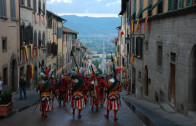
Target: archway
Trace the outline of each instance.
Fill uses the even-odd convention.
[[[10,80],[11,84],[11,87],[12,91],[16,91],[17,89],[17,63],[15,59],[14,58],[11,62],[11,67],[10,65],[11,71],[11,82]]]
[[[190,70],[189,77],[189,110],[196,110],[196,45],[195,45],[192,50],[190,59],[190,63],[189,70]]]

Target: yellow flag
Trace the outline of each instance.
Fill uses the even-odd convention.
[[[28,49],[27,51],[27,46],[26,45],[24,46],[26,59],[28,62],[28,51],[27,53]]]
[[[34,53],[33,44],[30,44],[31,50],[31,57],[34,58]]]
[[[134,32],[138,32],[139,30],[139,18],[137,21],[136,31]]]

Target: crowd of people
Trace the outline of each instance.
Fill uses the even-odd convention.
[[[42,79],[41,81],[37,83],[37,90],[40,94],[40,99],[41,97],[40,103],[42,114],[43,117],[47,117],[47,112],[52,111],[50,110],[54,109],[53,103],[54,99],[57,99],[59,106],[64,105],[62,106],[66,106],[65,102],[70,102],[70,106],[73,110],[72,114],[75,115],[75,110],[78,109],[78,118],[81,118],[81,112],[85,107],[88,103],[92,106],[91,109],[93,111],[95,105],[95,110],[98,111],[98,105],[103,105],[105,108],[107,112],[105,116],[103,117],[109,118],[109,112],[110,110],[114,110],[114,119],[116,122],[117,118],[117,111],[119,110],[120,104],[120,96],[119,92],[123,90],[122,89],[120,81],[116,79],[116,77],[113,78],[112,76],[104,75],[96,75],[93,71],[91,75],[84,76],[80,74],[82,73],[76,72],[78,74],[73,74],[65,75],[67,74],[62,74],[60,78],[55,78],[55,77],[51,72],[50,70],[46,69],[47,70],[43,70],[40,74]]]

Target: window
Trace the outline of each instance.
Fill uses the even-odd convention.
[[[178,0],[178,9],[184,8],[183,7],[184,0]]]
[[[152,10],[150,9],[148,9],[148,16],[152,16]],[[152,0],[148,0],[148,5],[151,5],[152,4]]]
[[[192,4],[192,0],[186,0],[186,6],[191,6]]]
[[[159,5],[158,6],[158,14],[163,13],[163,1],[162,0],[158,0],[161,1]]]
[[[45,3],[43,3],[43,15],[45,15]]]
[[[33,1],[34,5],[34,10],[35,14],[37,11],[37,3],[36,5],[37,1],[38,0],[35,0]]]
[[[23,6],[25,5],[24,1],[25,2],[24,0],[20,0],[20,5],[24,5]]]
[[[38,11],[40,15],[41,13],[41,0],[39,0],[39,6],[38,10],[40,11]]]
[[[31,0],[27,0],[27,5],[30,9],[31,5]]]
[[[176,61],[176,53],[171,52],[170,57],[171,55],[170,60],[171,62],[175,63]]]
[[[25,43],[25,26],[24,21],[20,27],[20,38],[21,42],[20,44],[22,47],[23,43],[24,41]]]
[[[162,66],[162,59],[163,55],[162,57],[163,52],[162,54],[163,48],[162,47],[162,43],[159,42],[158,44],[157,51],[157,64],[158,66]]]
[[[6,0],[0,0],[0,18],[6,18]]]
[[[136,0],[134,0],[134,11],[133,11],[135,14],[133,16],[133,20],[137,19],[136,18],[136,4]]]
[[[135,54],[135,37],[132,37],[132,54]]]
[[[45,32],[43,32],[42,39],[42,43],[44,47],[45,45]]]
[[[37,31],[35,29],[34,34],[34,46],[37,47]]]
[[[139,12],[141,12],[143,8],[143,0],[140,0],[140,8]],[[139,19],[143,18],[142,17],[142,14],[140,14]]]
[[[8,68],[6,67],[4,68],[3,69],[3,80],[4,84],[8,84]],[[6,66],[7,66],[7,65],[6,64]]]
[[[16,16],[15,18],[15,0],[10,0],[10,4],[11,8],[10,6],[11,11],[10,9],[11,13],[11,19],[14,20],[15,20]]]
[[[2,52],[6,52],[7,50],[7,39],[8,38],[4,37],[2,39]]]
[[[138,58],[142,58],[143,54],[143,38],[139,37],[137,37],[136,40],[136,55]]]
[[[42,43],[41,36],[41,32],[39,30],[38,37],[38,43],[40,47]]]

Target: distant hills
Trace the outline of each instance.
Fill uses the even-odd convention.
[[[78,37],[85,38],[93,37],[97,38],[107,37],[112,38],[116,37],[118,33],[116,29],[116,27],[120,26],[121,21],[120,17],[116,18],[117,17],[102,17],[98,18],[94,17],[86,17],[88,16],[82,17],[71,15],[60,16],[68,21],[64,24],[64,26],[69,28],[75,31],[79,32],[79,33]]]

